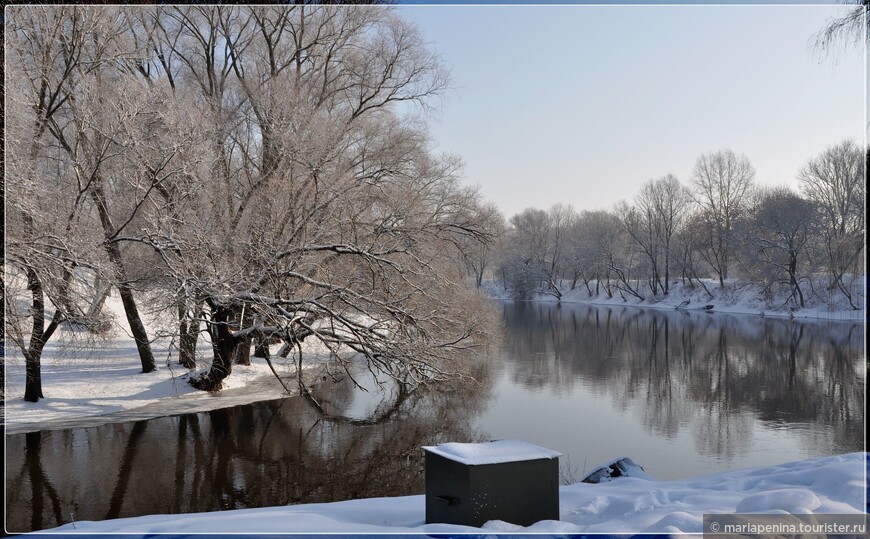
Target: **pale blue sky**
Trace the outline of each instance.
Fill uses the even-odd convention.
[[[485,198],[496,203],[508,217],[530,206],[545,208],[557,202],[569,203],[578,209],[608,209],[620,199],[632,199],[645,180],[672,172],[686,183],[698,154],[726,148],[745,154],[755,166],[759,183],[796,185],[795,175],[807,159],[847,137],[864,140],[864,51],[854,48],[832,60],[821,58],[811,50],[812,37],[828,19],[843,11],[841,6],[583,6],[402,6],[396,8],[416,24],[452,70],[455,90],[448,93],[431,128],[438,149],[461,156],[465,162],[465,181],[480,186]]]

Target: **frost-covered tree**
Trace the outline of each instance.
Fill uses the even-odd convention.
[[[787,187],[759,189],[746,221],[743,232],[748,265],[753,268],[752,277],[769,289],[775,285],[784,285],[790,291],[785,302],[792,302],[801,307],[805,307],[805,294],[803,289],[808,279],[810,241],[817,228],[816,204],[803,198]]]
[[[615,213],[602,210],[581,212],[581,220],[585,226],[590,239],[589,254],[595,262],[593,266],[597,276],[596,294],[600,283],[609,299],[616,293],[626,292],[631,295],[642,299],[631,281],[633,277],[633,259],[628,239],[621,225],[619,218]]]
[[[220,389],[235,360],[249,350],[251,340],[281,339],[301,353],[302,341],[319,340],[342,366],[352,353],[364,356],[370,366],[412,386],[461,373],[463,356],[481,340],[488,326],[484,307],[471,300],[457,263],[469,238],[487,242],[491,237],[476,193],[457,184],[458,159],[432,154],[420,119],[399,113],[398,103],[423,105],[447,87],[447,72],[413,27],[391,10],[324,6],[189,6],[152,11],[160,52],[148,61],[155,81],[190,97],[201,127],[200,162],[185,173],[189,195],[181,201],[160,200],[173,211],[154,211],[138,238],[161,255],[165,282],[173,305],[204,306],[201,320],[210,335],[214,352],[210,371],[193,384],[208,391]]]
[[[576,213],[571,205],[559,203],[551,207],[548,212],[549,229],[548,248],[547,258],[544,265],[544,273],[548,286],[548,291],[558,299],[561,299],[561,280],[568,272],[567,266],[570,235],[577,217]]]
[[[41,363],[45,346],[61,326],[73,324],[81,328],[96,329],[101,321],[98,307],[104,298],[103,291],[98,284],[107,275],[104,253],[93,246],[101,237],[94,234],[100,227],[84,204],[83,189],[63,151],[46,132],[48,121],[54,121],[55,104],[59,97],[57,81],[47,76],[37,82],[40,92],[33,92],[32,79],[16,77],[7,80],[5,125],[6,131],[6,150],[5,189],[8,196],[5,213],[4,319],[7,338],[18,348],[25,362],[25,401],[36,402],[43,397]],[[21,57],[11,54],[6,69],[22,72]]]
[[[575,289],[579,280],[583,283],[589,297],[593,296],[591,284],[593,280],[597,280],[596,289],[600,291],[600,287],[602,267],[596,250],[597,234],[592,225],[592,220],[588,211],[582,211],[573,222],[568,235],[566,263],[568,270],[567,276],[571,278],[571,290]]]
[[[622,225],[628,235],[647,260],[649,267],[647,278],[651,292],[655,297],[660,291],[665,295],[669,294],[674,238],[677,230],[690,207],[691,198],[687,189],[681,185],[678,179],[672,175],[667,175],[661,178],[650,180],[642,186],[632,205],[625,204],[618,206],[617,211]]]
[[[798,175],[801,193],[816,204],[822,225],[818,246],[830,277],[829,290],[840,289],[854,310],[860,308],[852,293],[851,282],[862,267],[865,239],[865,204],[866,188],[864,178],[867,153],[850,139],[829,148],[806,163]]]
[[[150,293],[151,307],[178,316],[178,347],[184,362],[192,366],[197,332],[204,327],[212,338],[213,358],[209,372],[194,384],[215,391],[253,342],[280,340],[301,354],[303,340],[319,340],[342,368],[354,354],[408,386],[467,373],[464,359],[490,329],[488,309],[467,290],[461,260],[477,243],[491,242],[497,228],[475,191],[458,184],[459,159],[430,151],[424,113],[450,82],[447,70],[414,27],[391,9],[303,4],[287,6],[19,7],[9,35],[28,110],[35,112],[27,128],[52,144],[52,154],[74,191],[57,191],[61,201],[89,219],[96,236],[71,228],[109,263],[146,371],[154,365],[135,303],[134,290]],[[21,162],[46,166],[45,155],[21,157]],[[16,220],[9,223],[23,239],[31,233]],[[32,218],[50,219],[40,203]],[[63,274],[64,264],[54,263],[51,270]],[[29,188],[25,181],[9,189]]]
[[[506,229],[506,224],[503,216],[495,204],[488,203],[480,206],[475,220],[492,233],[493,238],[486,241],[481,241],[477,238],[469,236],[463,237],[460,247],[467,271],[473,276],[477,287],[481,286],[486,272],[491,270],[496,263],[498,254],[500,250],[500,243]]]
[[[509,219],[510,229],[505,241],[506,253],[503,258],[502,272],[509,287],[516,297],[527,298],[538,292],[551,295],[558,300],[562,298],[561,278],[569,272],[567,265],[570,261],[571,235],[576,219],[576,214],[570,205],[556,204],[547,211],[529,208]]]
[[[119,292],[140,357],[143,373],[155,370],[155,364],[149,341],[135,301],[121,236],[142,210],[152,187],[146,184],[128,186],[122,163],[126,152],[133,144],[140,125],[161,101],[144,99],[138,88],[127,84],[125,69],[127,60],[141,54],[124,37],[120,14],[117,8],[84,8],[72,6],[28,6],[14,8],[8,35],[10,54],[16,62],[14,76],[25,80],[24,100],[34,111],[34,139],[39,140],[49,137],[60,152],[51,158],[64,161],[66,180],[75,183],[77,191],[72,195],[71,203],[84,211],[85,205],[98,216],[103,238],[92,248],[104,249],[114,268],[113,281]]]
[[[698,158],[694,167],[692,180],[694,197],[699,206],[703,220],[704,237],[700,245],[700,254],[709,265],[723,286],[733,265],[736,247],[734,233],[735,227],[744,214],[755,175],[755,171],[748,159],[742,155],[738,156],[731,149],[703,154]]]
[[[702,259],[700,252],[704,237],[704,220],[702,214],[697,211],[690,211],[677,230],[674,240],[675,267],[679,269],[681,281],[691,289],[697,284],[704,288],[709,297],[713,297],[701,278]]]
[[[502,258],[502,272],[506,286],[516,298],[527,299],[537,292],[547,288],[545,270],[547,265],[550,230],[549,216],[545,210],[530,208],[509,218],[509,229],[504,243],[505,252]]]

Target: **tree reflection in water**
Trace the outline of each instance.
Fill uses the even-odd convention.
[[[619,410],[637,409],[648,432],[673,439],[685,428],[691,429],[697,452],[728,460],[750,449],[755,423],[789,426],[806,437],[819,453],[829,454],[864,449],[863,325],[838,322],[812,322],[696,312],[594,306],[517,303],[504,305],[506,341],[502,356],[508,363],[508,375],[512,383],[561,395],[586,390],[608,397]]]
[[[798,451],[775,455],[775,461],[864,449],[864,327],[846,323],[810,323],[746,316],[622,308],[518,303],[504,305],[504,343],[491,359],[499,381],[481,364],[477,385],[465,380],[398,397],[387,384],[384,397],[369,383],[369,393],[352,390],[352,380],[324,380],[311,391],[319,407],[304,398],[295,398],[142,422],[7,436],[7,524],[10,531],[42,529],[69,521],[150,514],[181,513],[382,496],[398,496],[423,492],[423,446],[449,441],[481,441],[494,437],[519,437],[575,456],[568,466],[590,465],[635,450],[638,463],[658,467],[662,479],[748,465],[761,445],[788,441]]]
[[[352,382],[347,378],[338,382],[324,381],[313,390],[320,403],[326,403],[328,413],[322,414],[302,398],[288,398],[202,413],[68,431],[49,431],[7,436],[7,530],[26,531],[53,527],[72,520],[94,520],[150,514],[194,512],[423,493],[423,454],[420,446],[452,441],[479,441],[485,438],[470,425],[491,394],[486,365],[476,370],[477,383],[444,384],[408,395],[397,407],[393,400],[377,409],[388,411],[369,421],[342,415],[350,403]]]

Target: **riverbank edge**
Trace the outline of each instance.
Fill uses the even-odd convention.
[[[160,398],[143,406],[102,414],[58,418],[46,421],[9,424],[6,420],[6,407],[4,401],[3,412],[4,430],[6,435],[15,435],[41,431],[53,431],[77,428],[90,428],[110,424],[139,421],[226,409],[253,403],[300,396],[299,390],[288,384],[289,393],[273,374],[269,373],[260,376],[242,387],[227,389],[212,393],[201,391]],[[318,365],[305,366],[306,378]],[[286,385],[290,381],[295,381],[295,376],[282,379]]]
[[[580,288],[565,290],[561,300],[549,295],[537,294],[531,300],[514,300],[501,284],[493,280],[485,280],[480,288],[481,292],[496,301],[512,302],[521,301],[554,305],[587,305],[597,307],[648,309],[662,311],[700,312],[710,315],[721,314],[781,319],[794,319],[804,322],[840,322],[859,324],[866,321],[865,311],[828,311],[817,308],[798,310],[767,310],[758,308],[756,295],[758,291],[751,286],[739,286],[733,282],[725,291],[718,289],[718,283],[708,283],[708,288],[723,295],[717,298],[699,297],[703,295],[699,289],[688,291],[677,286],[668,297],[652,301],[648,298],[642,301],[635,298],[619,298],[585,297],[586,291]],[[9,423],[5,398],[3,405],[3,426],[6,434],[19,434],[31,432],[95,427],[100,425],[211,411],[263,401],[298,396],[298,390],[287,392],[272,374],[268,373],[258,377],[242,387],[226,389],[215,393],[195,392],[159,398],[142,406],[101,414],[73,416],[47,420]],[[306,365],[306,370],[316,365]]]
[[[479,289],[489,298],[500,301],[574,305],[584,305],[614,307],[628,307],[644,309],[667,310],[748,316],[764,318],[794,319],[808,321],[862,323],[866,322],[866,311],[846,309],[826,310],[817,306],[800,309],[778,309],[760,305],[760,301],[756,298],[758,291],[754,287],[746,285],[739,287],[733,286],[724,292],[731,294],[736,294],[736,298],[721,297],[703,298],[697,289],[688,294],[680,292],[680,288],[663,298],[638,300],[637,298],[603,297],[599,295],[591,298],[583,297],[587,293],[579,288],[564,290],[562,298],[558,299],[552,295],[537,293],[530,299],[515,299],[499,282],[488,280],[482,283]],[[710,284],[710,288],[719,291],[718,284]],[[708,310],[707,305],[713,305]]]
[[[73,522],[32,534],[72,535],[124,534],[141,537],[155,535],[225,534],[394,535],[465,535],[538,534],[543,536],[590,534],[622,536],[641,534],[700,534],[703,530],[702,518],[704,514],[746,512],[750,508],[793,514],[862,514],[868,503],[867,469],[870,464],[870,454],[863,451],[787,462],[771,466],[729,470],[672,481],[661,481],[627,477],[599,484],[576,483],[559,487],[559,520],[542,520],[526,528],[503,521],[490,521],[480,527],[425,522],[425,495],[374,498],[229,510],[216,512],[167,515],[147,515],[100,521]]]

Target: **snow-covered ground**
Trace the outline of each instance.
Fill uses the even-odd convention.
[[[628,477],[601,484],[576,484],[560,488],[560,521],[542,521],[524,528],[501,521],[490,521],[480,528],[443,524],[425,524],[425,502],[423,496],[365,499],[325,504],[313,504],[180,515],[156,515],[96,522],[76,522],[48,531],[78,533],[230,533],[419,533],[528,532],[548,534],[601,533],[701,533],[704,513],[815,513],[854,514],[863,512],[865,507],[865,452],[845,455],[810,459],[770,467],[726,472],[687,480],[657,481]]]
[[[680,309],[704,311],[706,305],[712,305],[712,312],[806,319],[838,320],[859,322],[865,319],[864,310],[852,310],[845,298],[839,292],[833,291],[827,300],[822,301],[817,298],[808,298],[804,308],[799,308],[782,297],[766,297],[757,285],[731,281],[726,282],[726,287],[721,288],[717,280],[705,279],[704,284],[713,296],[712,298],[699,285],[692,288],[684,286],[678,282],[673,285],[668,296],[654,297],[650,295],[643,300],[615,290],[613,297],[608,298],[602,288],[599,294],[594,295],[595,283],[590,283],[594,293],[591,298],[582,282],[578,282],[572,291],[569,281],[563,281],[560,289],[563,303],[582,303],[598,305],[630,305],[652,309]],[[501,300],[513,300],[512,296],[500,280],[485,280],[481,286],[489,296]],[[533,301],[554,302],[558,301],[553,294],[538,293],[534,296]],[[858,305],[864,305],[864,290],[856,284],[854,292]]]
[[[86,338],[62,328],[47,344],[42,360],[42,381],[45,398],[36,403],[24,402],[25,370],[21,353],[8,342],[6,350],[5,424],[7,433],[13,433],[128,421],[182,413],[204,411],[287,396],[286,391],[274,376],[264,360],[252,357],[250,366],[235,365],[231,374],[224,382],[225,390],[212,394],[194,389],[186,382],[194,373],[177,364],[177,350],[167,338],[156,339],[151,345],[159,368],[153,373],[142,374],[138,355],[117,294],[107,301],[106,308],[112,320],[112,328],[104,338]],[[275,358],[273,363],[280,374],[295,374],[295,368],[286,360]],[[200,340],[199,352],[205,359],[201,368],[206,368],[210,357],[210,345],[205,334]],[[159,331],[159,324],[146,318],[146,325],[150,336]],[[307,357],[316,357],[316,352]]]

